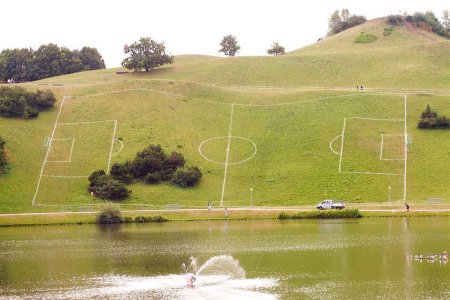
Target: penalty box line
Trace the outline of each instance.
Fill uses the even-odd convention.
[[[41,168],[39,175],[38,181],[36,187],[35,192],[32,199],[32,206],[36,205],[36,200],[42,180],[42,177],[63,178],[81,178],[90,177],[84,175],[80,176],[58,175],[45,175],[43,174],[47,161],[48,163],[49,150],[51,146],[53,140],[59,140],[54,138],[57,126],[62,125],[82,125],[102,123],[110,122],[114,122],[114,128],[109,157],[108,164],[108,172],[110,167],[112,157],[112,153],[115,136],[117,128],[117,120],[88,121],[80,122],[59,122],[62,110],[66,100],[73,96],[64,96],[61,103],[54,125],[52,131],[48,144],[48,147]],[[71,148],[70,161],[72,156],[73,151],[74,141]]]
[[[379,118],[359,117],[346,117],[343,122],[343,126],[341,136],[341,144],[340,155],[338,173],[343,174],[364,174],[379,175],[398,176],[402,175],[403,176],[405,174],[389,173],[370,172],[350,171],[352,172],[346,171],[342,171],[342,161],[344,145],[345,135],[345,131],[347,119],[355,119],[362,120],[377,121],[398,122],[405,122],[406,124],[406,119],[389,119]],[[405,112],[405,116],[406,118],[406,114]],[[405,160],[406,162],[406,157]]]
[[[52,161],[54,160],[47,160],[48,163],[70,163],[71,161],[73,151],[75,142],[75,138],[67,138],[63,139],[59,138],[54,138],[53,141],[59,140],[62,141],[72,140],[72,142],[69,156],[68,160]],[[51,151],[49,150],[48,150],[46,151]]]

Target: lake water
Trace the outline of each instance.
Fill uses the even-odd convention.
[[[445,217],[430,218],[378,218],[354,220],[250,221],[174,222],[163,224],[128,224],[117,227],[100,228],[94,225],[0,228],[0,299],[375,299],[450,299],[450,262],[407,259],[408,255],[420,253],[441,253],[450,247],[450,219]],[[196,273],[196,280],[191,287],[187,283],[183,262],[188,272]]]

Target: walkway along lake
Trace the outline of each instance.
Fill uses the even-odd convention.
[[[441,253],[450,247],[450,223],[448,217],[427,217],[422,218],[368,218],[355,220],[247,221],[173,222],[162,224],[126,224],[116,227],[100,227],[93,225],[0,228],[0,299],[93,299],[294,299],[450,299],[450,262],[408,259],[407,255]],[[196,275],[193,286],[186,285],[186,271]]]

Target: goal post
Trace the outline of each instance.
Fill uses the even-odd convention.
[[[412,152],[413,148],[413,141],[412,136],[411,134],[407,134],[406,141],[407,150],[408,152]]]
[[[46,136],[48,137],[45,137],[41,146],[41,154],[46,154],[46,153],[48,150],[49,145],[50,137]]]

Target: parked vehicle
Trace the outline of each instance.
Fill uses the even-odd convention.
[[[342,202],[333,202],[333,200],[328,199],[323,201],[317,205],[317,209],[321,210],[330,209],[337,209],[341,210],[341,209],[345,208],[345,204]]]

